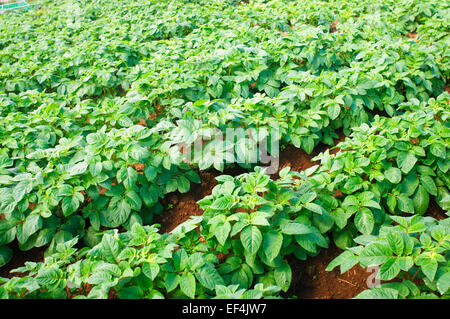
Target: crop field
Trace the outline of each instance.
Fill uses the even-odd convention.
[[[154,299],[258,299],[262,298],[327,299],[369,299],[450,298],[450,106],[450,2],[439,0],[241,0],[35,0],[24,8],[0,11],[0,299]]]

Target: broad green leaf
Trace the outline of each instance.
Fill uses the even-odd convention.
[[[364,248],[360,255],[360,261],[363,266],[378,265],[385,263],[392,255],[392,250],[387,246],[381,243],[376,242],[368,245]]]
[[[398,184],[401,180],[401,170],[395,167],[390,167],[385,173],[385,178],[389,181],[394,184]]]
[[[280,267],[275,268],[274,272],[274,276],[276,284],[285,292],[287,292],[290,286],[292,279],[292,271],[288,263],[284,262]]]
[[[340,270],[341,274],[345,272],[350,269],[358,263],[358,257],[353,254],[353,253],[349,251],[345,251],[342,253],[330,262],[326,269],[326,271],[330,271],[334,269],[335,267],[340,266]]]
[[[255,255],[259,249],[261,245],[262,241],[262,235],[258,228],[255,226],[247,226],[242,230],[241,235],[241,241],[244,248],[244,249],[252,255]]]
[[[264,234],[263,245],[263,250],[269,261],[273,260],[279,255],[281,247],[282,247],[283,239],[283,235],[277,232],[273,231]]]
[[[282,224],[281,229],[282,233],[289,235],[298,235],[312,233],[314,230],[310,227],[306,225],[295,222],[288,222],[290,223]]]
[[[231,208],[234,204],[234,201],[233,196],[229,195],[225,195],[221,197],[220,197],[213,202],[210,207],[211,209],[218,210],[227,210]]]
[[[421,183],[428,193],[434,196],[438,195],[437,194],[437,189],[435,184],[433,180],[430,176],[425,175],[420,177],[420,181]]]
[[[356,299],[398,299],[398,294],[399,294],[397,290],[390,288],[380,288],[376,287],[371,289],[365,290],[353,298]]]
[[[214,266],[210,264],[207,264],[202,267],[196,271],[196,274],[199,281],[203,286],[211,290],[214,290],[217,285],[224,285],[224,281]]]
[[[390,258],[386,260],[380,268],[380,269],[376,277],[381,280],[390,280],[396,277],[399,273],[401,269],[400,268],[397,258],[393,257],[390,257]]]
[[[419,215],[423,215],[427,210],[429,205],[429,195],[426,189],[421,185],[420,184],[412,200],[414,208],[415,213]]]
[[[450,272],[446,272],[441,276],[439,277],[437,283],[437,287],[440,293],[443,294],[447,292],[450,287]]]
[[[145,262],[142,267],[142,271],[146,276],[152,280],[154,280],[160,271],[160,268],[158,264],[154,262]]]
[[[229,236],[231,229],[231,225],[227,220],[226,222],[219,225],[215,228],[214,234],[217,239],[221,245],[225,245],[226,242]]]
[[[104,234],[104,235],[100,244],[100,249],[102,253],[102,254],[106,259],[109,262],[115,262],[117,257],[119,253],[119,244],[118,242],[112,235],[108,234]]]
[[[407,174],[413,168],[417,161],[417,159],[413,153],[409,152],[408,152],[405,159],[404,160],[401,165],[401,169],[404,174]]]
[[[358,230],[359,231],[364,234],[370,234],[372,231],[374,227],[374,217],[372,213],[369,209],[363,208],[355,214],[355,225]]]
[[[6,264],[12,259],[13,255],[13,250],[6,246],[1,246],[0,249],[0,267],[4,266]]]
[[[386,237],[388,241],[390,247],[393,252],[398,256],[402,255],[404,247],[404,244],[402,236],[399,233],[395,232],[389,232]]]
[[[196,289],[196,281],[195,277],[192,273],[189,273],[181,275],[180,280],[180,287],[182,292],[187,296],[192,299],[196,298],[195,297]]]

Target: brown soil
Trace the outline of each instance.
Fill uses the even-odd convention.
[[[302,171],[307,169],[315,165],[319,164],[319,161],[312,161],[313,158],[319,154],[330,148],[330,146],[325,144],[320,143],[316,146],[314,150],[311,154],[307,154],[304,150],[297,148],[291,145],[289,145],[281,152],[279,162],[279,170],[280,170],[290,165],[292,171]],[[334,140],[334,144],[336,145],[345,140],[345,136],[346,137],[342,131],[338,132],[339,137]],[[334,154],[338,152],[340,148],[335,148],[329,151],[330,154]],[[277,173],[273,175],[273,178],[279,178]]]
[[[206,171],[200,172],[201,184],[191,184],[191,188],[190,191],[184,194],[177,192],[167,195],[167,197],[163,199],[163,203],[167,211],[164,211],[162,215],[155,216],[154,223],[161,224],[160,232],[162,233],[169,232],[177,226],[188,219],[191,216],[197,216],[202,214],[203,212],[197,203],[197,201],[210,194],[212,190],[217,184],[215,177],[219,175]]]
[[[161,225],[160,232],[162,233],[169,232],[177,226],[187,220],[191,216],[198,216],[203,214],[203,210],[201,210],[197,202],[206,196],[211,194],[213,189],[217,184],[216,177],[224,174],[236,176],[245,172],[245,169],[238,167],[226,170],[223,173],[215,170],[198,171],[201,180],[201,184],[191,184],[191,188],[190,191],[184,194],[177,192],[167,195],[162,202],[165,208],[164,213],[155,217],[154,222]]]
[[[292,280],[291,287],[285,295],[287,297],[295,297],[301,299],[348,299],[354,297],[367,288],[367,278],[375,273],[366,270],[357,265],[343,274],[340,274],[340,268],[337,267],[331,271],[325,270],[329,263],[343,251],[333,245],[327,249],[323,249],[316,257],[310,257],[305,261],[301,261],[290,255],[288,261],[292,270]]]
[[[330,33],[333,33],[337,31],[337,29],[338,19],[337,19],[332,23]]]
[[[280,170],[290,165],[292,171],[297,171],[299,172],[305,170],[314,165],[318,162],[312,162],[312,158],[316,156],[315,151],[311,154],[307,154],[303,149],[296,148],[290,144],[280,155],[279,164],[279,170]],[[278,177],[278,174],[275,175]]]
[[[44,260],[44,254],[46,247],[42,247],[34,248],[30,250],[26,251],[22,251],[20,250],[16,241],[15,241],[9,245],[8,245],[14,252],[12,260],[4,266],[0,268],[0,277],[8,278],[17,277],[23,276],[25,274],[17,273],[10,273],[11,270],[24,266],[26,262],[40,262]]]
[[[409,38],[412,39],[416,39],[417,37],[417,33],[415,32],[409,32],[408,35]]]
[[[329,149],[329,153],[331,154],[335,154],[339,152],[340,148],[336,147],[332,149],[331,148],[330,146],[322,143],[320,143],[314,150],[313,152],[314,156],[315,156]],[[342,130],[338,131],[337,132],[337,133],[339,137],[338,138],[334,140],[334,145],[338,145],[339,143],[344,141],[346,137]]]
[[[444,89],[446,92],[450,94],[450,85],[445,85]]]
[[[445,213],[445,212],[437,203],[434,198],[430,198],[429,206],[426,213],[425,212],[425,216],[429,216],[435,218],[436,220],[440,220],[444,219],[448,217]]]

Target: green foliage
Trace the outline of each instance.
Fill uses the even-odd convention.
[[[396,225],[384,225],[377,236],[361,236],[354,239],[359,245],[348,249],[330,263],[327,269],[330,270],[338,266],[341,266],[341,274],[357,263],[364,268],[368,266],[380,266],[376,278],[384,281],[388,281],[398,277],[402,281],[384,283],[369,290],[364,291],[355,298],[434,298],[439,297],[448,298],[449,280],[448,281],[449,267],[448,253],[450,246],[450,230],[447,219],[438,222],[434,218],[415,215],[410,217],[391,216]]]
[[[45,261],[18,268],[27,275],[0,280],[0,298],[107,298],[114,293],[120,298],[271,298],[289,290],[293,275],[286,258],[291,254],[302,261],[328,247],[331,240],[345,252],[340,261],[342,271],[359,262],[358,240],[372,240],[382,279],[396,278],[416,267],[427,288],[418,287],[409,279],[400,284],[389,283],[362,293],[359,297],[446,297],[448,293],[447,244],[437,247],[435,242],[448,225],[446,219],[435,226],[428,218],[421,219],[433,201],[446,211],[450,210],[448,93],[442,92],[450,76],[448,58],[448,8],[443,1],[288,1],[148,1],[144,4],[134,0],[85,1],[44,0],[26,12],[6,12],[0,22],[0,268],[12,259],[11,243],[17,243],[21,251],[46,246]],[[192,183],[201,183],[197,170],[215,169],[219,171],[236,162],[250,172],[236,177],[221,175],[211,194],[198,202],[205,215],[182,224],[170,234],[159,234],[153,223],[154,215],[164,212],[160,200],[170,193],[188,193]],[[256,162],[242,156],[268,136],[283,146],[292,145],[311,154],[320,143],[332,146],[339,130],[349,137],[337,146],[341,149],[336,155],[326,151],[313,158],[320,164],[300,173],[281,169],[278,179],[269,178]],[[241,136],[222,144],[210,137],[231,128],[243,132],[266,131],[268,135]],[[179,146],[188,147],[198,141],[204,142],[202,153],[187,159]],[[406,233],[391,224],[409,214],[414,223]],[[442,256],[431,262],[425,253],[432,253]],[[378,241],[389,243],[389,249],[380,247]],[[267,150],[277,158],[278,149]]]

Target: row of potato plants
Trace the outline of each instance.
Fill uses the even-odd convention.
[[[239,100],[230,106],[219,101],[198,101],[179,110],[174,107],[171,112],[180,118],[175,124],[167,119],[150,128],[140,125],[106,131],[105,126],[97,132],[63,137],[54,148],[27,150],[12,157],[6,147],[0,152],[1,168],[0,183],[4,185],[0,190],[2,215],[1,230],[1,245],[5,245],[17,239],[22,250],[49,245],[49,252],[53,251],[56,244],[77,236],[83,237],[85,243],[92,247],[96,240],[94,235],[102,227],[114,228],[121,226],[129,228],[130,223],[139,220],[151,225],[154,213],[161,213],[162,207],[157,200],[166,194],[177,190],[183,193],[189,190],[191,182],[201,182],[195,170],[183,161],[178,145],[187,141],[185,137],[196,138],[214,128],[224,130],[229,127],[268,128],[275,124],[280,127],[281,138],[292,143],[314,144],[312,132],[319,134],[325,125],[314,118],[314,114],[289,112],[284,99],[274,100],[261,95],[247,100]],[[214,163],[214,156],[224,149],[211,148],[209,153],[204,152],[203,157],[190,163],[204,170],[212,166],[222,171],[224,163]],[[431,99],[429,103],[445,107],[448,94],[444,93],[438,100]],[[195,119],[194,114],[200,110],[204,113],[204,118]],[[61,120],[57,112],[52,119],[56,122]],[[349,118],[343,113],[340,118]],[[331,121],[325,118],[325,124]],[[237,146],[242,141],[235,141]],[[57,106],[53,103],[49,108]]]
[[[403,105],[408,110],[404,115],[387,118],[377,116],[370,126],[366,124],[354,129],[351,137],[338,145],[341,151],[331,156],[328,151],[317,156],[321,163],[303,172],[293,172],[286,168],[280,171],[278,179],[273,180],[261,169],[234,177],[225,175],[217,177],[219,185],[207,196],[198,203],[205,213],[180,225],[170,234],[158,234],[156,226],[142,226],[137,219],[127,231],[108,230],[102,233],[98,243],[92,248],[74,249],[76,239],[57,244],[54,254],[47,256],[44,262],[28,262],[16,271],[28,272],[27,276],[4,279],[0,289],[3,297],[75,297],[107,298],[113,290],[120,298],[154,298],[158,297],[181,298],[206,298],[213,297],[244,298],[277,297],[280,291],[288,292],[293,274],[285,256],[292,254],[302,260],[318,254],[321,248],[327,248],[331,239],[346,251],[329,265],[329,270],[340,264],[343,272],[358,263],[365,267],[369,265],[381,265],[378,277],[382,280],[390,280],[402,273],[406,279],[400,283],[389,283],[362,293],[359,297],[446,297],[448,290],[448,250],[450,243],[449,218],[438,221],[431,217],[424,217],[431,196],[446,211],[450,210],[447,175],[448,168],[449,132],[445,124],[449,114],[444,105],[431,100],[428,105]],[[423,279],[424,284],[414,282],[413,278]]]
[[[28,51],[37,40],[49,45],[56,35],[65,38],[67,48],[88,52],[82,47],[73,47],[67,39],[78,34],[80,42],[99,45],[92,31],[112,16],[95,13],[99,4],[82,6],[83,2],[74,2],[75,11],[83,13],[66,32],[71,34],[60,34],[56,26],[65,21],[69,7],[63,6],[50,15],[56,20],[41,30],[42,20],[35,19],[41,12],[15,17],[19,19],[33,19],[33,28],[25,27],[17,33],[17,24],[4,24],[6,39],[2,44],[3,75],[2,118],[1,182],[2,215],[1,246],[17,239],[22,250],[49,245],[52,253],[57,243],[80,235],[89,246],[95,245],[94,233],[102,227],[128,226],[135,218],[150,224],[154,214],[163,210],[157,199],[174,190],[186,192],[192,182],[200,182],[196,173],[183,162],[175,146],[186,141],[177,137],[195,133],[199,128],[254,127],[270,127],[274,123],[281,127],[283,141],[311,152],[320,141],[330,144],[335,136],[333,129],[341,127],[347,128],[366,122],[370,115],[367,111],[381,104],[379,96],[387,94],[381,101],[386,105],[397,104],[404,99],[415,100],[416,94],[420,100],[442,89],[443,82],[441,72],[446,72],[445,63],[434,65],[435,51],[425,62],[421,57],[431,50],[426,42],[413,51],[414,59],[407,60],[415,43],[405,39],[398,45],[390,45],[382,28],[368,37],[362,32],[344,32],[346,24],[342,21],[342,32],[329,32],[329,26],[315,21],[312,26],[285,31],[287,36],[278,39],[280,23],[258,27],[244,36],[248,23],[235,35],[222,43],[213,42],[221,32],[201,29],[173,38],[177,45],[143,42],[176,55],[194,36],[206,43],[215,43],[211,52],[205,48],[184,52],[187,63],[181,73],[194,76],[179,85],[172,81],[167,85],[161,82],[161,76],[179,81],[179,73],[169,76],[170,70],[180,72],[178,60],[169,59],[158,67],[160,71],[170,65],[169,72],[153,72],[157,58],[142,63],[157,77],[150,79],[146,69],[125,97],[111,97],[88,100],[67,89],[52,90],[60,85],[41,80],[42,87],[20,80],[31,75],[23,72],[26,68],[38,78],[48,60],[55,64],[54,52],[37,47]],[[156,101],[170,100],[171,106],[164,121],[149,121],[150,129],[132,126],[148,116]],[[131,2],[110,11],[120,16],[126,10],[132,10],[124,16],[132,26],[143,17],[134,15],[141,9]],[[121,64],[137,64],[137,58],[119,54],[122,49],[115,47],[108,51],[101,48],[92,49],[111,61],[106,52],[120,56]],[[328,58],[329,50],[307,51],[322,46],[329,48],[337,40],[343,43],[334,50],[351,51],[345,58]],[[211,160],[211,154],[195,164],[201,169],[224,167]],[[373,79],[366,77],[374,74],[373,65],[393,63]],[[349,19],[350,28],[364,28],[370,14],[358,22]],[[74,64],[87,72],[94,70],[90,59]],[[375,54],[374,40],[388,52],[381,59]],[[198,21],[198,12],[191,13],[190,6],[182,16],[191,21]],[[261,32],[265,34],[267,48],[251,49],[261,39]],[[212,78],[204,85],[204,75],[198,66],[201,61]],[[62,57],[83,60],[81,53],[70,51]],[[410,83],[404,96],[396,91],[402,82]],[[200,93],[208,89],[223,93],[193,94],[192,82]],[[249,99],[246,93],[251,87],[268,95],[256,93]],[[265,5],[258,3],[259,10],[254,19],[261,19]],[[9,83],[9,78],[28,83],[25,87]],[[201,101],[199,97],[223,97],[217,101]],[[143,13],[153,12],[160,5],[152,4]],[[302,67],[292,61],[304,58],[306,65]],[[238,17],[250,9],[239,6]],[[148,35],[140,35],[135,41],[149,40]],[[39,54],[37,65],[26,64],[36,62],[31,53]],[[123,69],[122,74],[137,74],[133,70]],[[74,77],[88,83],[78,71]],[[242,59],[243,55],[248,56],[255,64]],[[153,83],[158,83],[158,89],[149,90]],[[434,18],[440,11],[424,15]],[[287,86],[277,95],[282,82]],[[10,69],[13,64],[22,75]],[[237,37],[243,46],[235,46]],[[280,2],[270,4],[279,9]],[[396,112],[384,105],[388,113]],[[252,79],[245,78],[252,73],[256,72]],[[239,90],[234,85],[245,83]],[[240,97],[231,102],[228,97]],[[379,25],[382,18],[372,22]],[[204,64],[208,60],[216,66]],[[296,43],[307,43],[298,48]],[[230,27],[236,23],[230,18]],[[388,95],[392,101],[385,103]]]
[[[172,191],[187,192],[191,182],[201,182],[192,167],[223,169],[223,164],[214,162],[212,153],[187,165],[181,158],[177,145],[190,142],[185,136],[201,136],[216,128],[223,130],[229,127],[264,128],[281,127],[281,142],[304,148],[309,154],[319,142],[331,144],[336,129],[343,128],[347,134],[350,128],[373,120],[372,110],[384,110],[389,116],[402,113],[401,102],[422,105],[441,92],[448,74],[448,56],[445,14],[447,9],[438,1],[401,1],[393,12],[386,4],[367,1],[362,4],[344,1],[317,10],[316,2],[255,1],[247,5],[231,5],[222,1],[179,1],[170,7],[167,2],[154,1],[141,5],[134,1],[80,1],[62,2],[23,14],[12,13],[0,23],[2,32],[0,78],[0,137],[2,148],[0,152],[0,267],[11,259],[11,250],[7,245],[17,239],[21,250],[47,246],[47,257],[55,252],[58,245],[77,237],[92,248],[101,240],[97,234],[106,228],[123,227],[129,231],[134,223],[152,224],[153,215],[163,212],[159,199]],[[402,210],[412,207],[397,188],[390,197],[389,207]],[[356,231],[350,226],[333,232],[336,242],[348,243]],[[427,203],[423,185],[416,201]],[[419,31],[418,39],[410,39],[408,32]],[[435,146],[433,151],[442,153],[442,146]],[[408,163],[413,160],[411,156],[402,155]],[[142,29],[142,20],[152,27]]]

